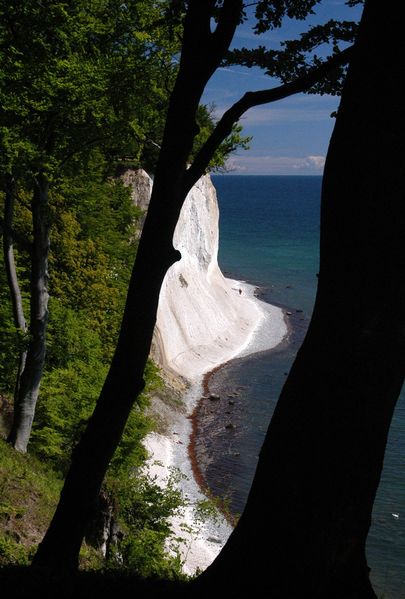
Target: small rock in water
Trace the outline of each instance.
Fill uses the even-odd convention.
[[[227,423],[225,426],[226,429],[234,429],[235,427],[236,426],[232,423]]]
[[[296,311],[295,309],[296,313],[301,313],[304,311],[301,309],[296,309]]]
[[[234,405],[235,403],[235,401],[233,400],[229,400],[228,403],[230,405]]]
[[[220,396],[219,395],[215,393],[211,393],[209,397],[210,400],[212,401],[216,401],[220,400]]]
[[[292,312],[290,311],[286,311],[286,315],[289,316],[293,315],[292,314]]]

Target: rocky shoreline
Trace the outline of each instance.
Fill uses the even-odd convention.
[[[231,360],[226,360],[216,364],[213,368],[195,377],[183,395],[183,409],[171,411],[170,424],[163,435],[154,433],[147,438],[146,445],[150,454],[149,473],[164,485],[174,468],[183,474],[179,484],[188,505],[183,515],[172,522],[175,536],[182,536],[184,549],[182,556],[184,563],[184,571],[188,574],[193,574],[198,569],[203,570],[214,560],[232,531],[235,520],[224,505],[214,499],[213,503],[218,511],[218,516],[207,522],[197,524],[193,506],[212,498],[199,464],[195,450],[195,441],[198,435],[198,409],[203,403],[225,401],[210,393],[209,382],[211,376]],[[248,336],[240,339],[240,346],[234,350],[233,359],[274,348],[289,334],[282,309],[264,303],[255,297],[255,288],[243,282],[237,282],[246,297],[250,297],[252,302],[256,302],[261,315],[254,329],[250,331]],[[193,534],[185,533],[185,529],[193,530]],[[170,377],[176,379],[176,375],[170,372]],[[227,403],[233,399],[226,397]],[[184,385],[184,376],[180,381]]]

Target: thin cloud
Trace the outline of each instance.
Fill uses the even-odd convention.
[[[325,163],[325,156],[310,155],[305,158],[305,167],[323,170]]]
[[[292,156],[275,156],[271,155],[261,156],[244,155],[242,156],[235,156],[230,159],[227,164],[227,168],[234,174],[252,174],[283,175],[304,174],[321,175],[325,164],[325,156],[319,155],[310,155],[302,157]]]
[[[276,103],[251,108],[242,116],[241,121],[243,125],[262,125],[267,123],[282,122],[287,122],[292,123],[297,122],[326,121],[330,122],[332,112],[336,110],[338,101],[335,97],[327,95],[321,97],[302,94]],[[221,118],[226,110],[231,106],[231,102],[226,105],[223,102],[226,97],[221,97],[222,102],[216,106],[215,111],[216,118]]]
[[[234,69],[227,67],[218,67],[217,71],[218,70],[224,72],[226,72],[238,75],[249,76],[253,76],[257,77],[257,74],[249,70],[235,69]]]

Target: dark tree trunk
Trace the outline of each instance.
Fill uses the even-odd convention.
[[[71,467],[67,475],[55,515],[33,561],[33,565],[55,570],[65,570],[77,567],[79,551],[90,517],[94,512],[103,479],[109,463],[119,442],[132,406],[144,386],[143,373],[150,348],[156,317],[160,288],[167,270],[181,256],[172,246],[173,234],[183,202],[190,188],[185,183],[185,173],[194,138],[198,131],[195,119],[197,108],[206,83],[217,67],[232,38],[241,10],[241,1],[225,0],[218,26],[221,36],[211,33],[211,17],[215,1],[208,0],[204,2],[191,2],[187,14],[180,67],[174,90],[172,94],[148,212],[143,229],[132,274],[118,343],[110,369],[95,409],[81,440],[73,453]]]
[[[245,511],[224,550],[198,582],[203,589],[227,585],[229,598],[248,591],[273,598],[349,599],[376,597],[370,584],[365,551],[373,504],[379,482],[392,413],[403,383],[405,368],[405,244],[405,220],[403,206],[405,199],[405,122],[402,93],[405,82],[405,40],[395,2],[366,2],[363,18],[328,153],[322,194],[321,239],[321,259],[317,299],[309,331],[285,385],[269,428]]]
[[[34,188],[32,205],[33,227],[33,241],[31,253],[30,308],[29,342],[26,353],[25,364],[20,376],[14,409],[13,423],[8,440],[16,449],[22,452],[26,452],[33,421],[45,359],[46,343],[46,329],[48,317],[48,263],[49,241],[48,190],[48,182],[44,174],[39,174],[36,179]]]
[[[3,251],[6,275],[9,288],[12,306],[14,325],[19,332],[25,333],[27,329],[24,313],[21,292],[18,280],[14,256],[13,233],[12,233],[14,213],[15,195],[15,181],[11,174],[6,176],[3,240]],[[14,395],[14,402],[16,405],[20,384],[20,378],[25,366],[27,350],[21,350],[19,354],[19,360]]]

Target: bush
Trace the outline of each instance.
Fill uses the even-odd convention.
[[[175,541],[169,548],[167,541],[172,532],[170,520],[174,515],[181,513],[185,503],[183,496],[177,485],[178,475],[174,473],[170,476],[165,488],[161,488],[155,480],[144,474],[138,473],[129,477],[123,477],[117,482],[115,494],[118,504],[119,523],[123,536],[109,557],[108,566],[114,568],[119,567],[135,572],[140,576],[146,578],[152,577],[170,579],[177,579],[184,578],[182,571],[182,563],[178,549]]]
[[[11,565],[28,566],[35,551],[34,546],[28,549],[20,543],[7,536],[0,536],[0,566]]]

